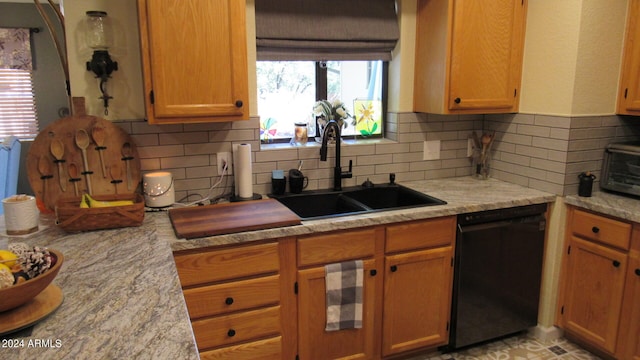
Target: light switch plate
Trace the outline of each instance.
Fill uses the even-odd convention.
[[[440,159],[440,151],[441,141],[439,140],[431,140],[429,141],[424,141],[424,145],[423,160],[435,160]]]

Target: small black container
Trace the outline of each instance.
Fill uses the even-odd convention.
[[[579,184],[578,195],[582,197],[590,197],[592,194],[593,180],[597,177],[589,172],[584,173],[584,172],[579,175],[578,174],[579,180]]]
[[[271,182],[272,188],[272,193],[276,195],[281,195],[285,193],[286,185],[286,176],[282,178],[272,178],[272,184]]]

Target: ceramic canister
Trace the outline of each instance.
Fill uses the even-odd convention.
[[[173,184],[173,175],[169,172],[155,172],[151,173],[143,174],[143,187],[145,202],[146,206],[157,208],[171,206],[175,201],[175,190]]]
[[[39,212],[36,203],[36,199],[34,196],[26,195],[13,195],[13,196],[3,199],[2,202],[6,227],[6,231],[8,235],[23,235],[32,233],[38,230],[39,218]]]

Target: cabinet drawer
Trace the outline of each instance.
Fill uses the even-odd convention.
[[[228,359],[241,359],[246,360],[269,359],[282,359],[282,337],[276,337],[238,345],[202,352],[200,354],[200,359],[205,360]]]
[[[199,350],[228,345],[272,335],[278,335],[280,332],[280,306],[275,306],[267,308],[211,318],[197,320],[192,322],[192,327],[197,345]]]
[[[277,272],[279,268],[278,243],[267,243],[269,244],[256,245],[209,251],[201,253],[175,254],[174,258],[181,283],[183,287],[217,281],[227,280],[245,276],[258,275],[273,272]]]
[[[183,291],[189,314],[191,319],[196,319],[201,317],[215,315],[262,306],[277,304],[280,299],[279,275],[271,276],[216,285],[205,286],[186,289]]]
[[[298,262],[299,266],[304,266],[337,262],[352,259],[360,259],[373,256],[375,252],[375,242],[377,231],[376,229],[367,229],[361,230],[340,232],[324,235],[314,236],[298,239]]]
[[[628,250],[630,244],[631,224],[579,210],[574,208],[571,224],[571,230],[575,235],[623,249]]]
[[[434,219],[388,226],[386,230],[386,234],[385,253],[410,250],[433,247],[450,245],[455,238],[455,231],[456,217],[443,217]]]

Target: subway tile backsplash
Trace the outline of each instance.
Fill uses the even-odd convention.
[[[376,183],[388,182],[390,172],[396,173],[397,182],[471,175],[471,163],[467,156],[467,140],[472,131],[483,132],[496,131],[496,139],[492,149],[492,177],[560,195],[577,194],[578,174],[583,171],[592,171],[599,178],[604,146],[610,142],[640,138],[640,124],[636,118],[614,116],[590,117],[566,117],[524,114],[478,115],[442,115],[415,113],[389,113],[384,140],[345,141],[342,147],[342,167],[347,168],[350,159],[353,163],[353,178],[343,180],[343,186],[360,184],[368,179]],[[231,152],[234,144],[250,143],[252,147],[254,193],[270,193],[271,171],[275,169],[287,170],[298,166],[299,160],[303,161],[302,170],[309,179],[308,189],[331,188],[335,153],[330,149],[327,163],[319,161],[319,144],[309,142],[305,147],[294,147],[288,144],[261,146],[259,139],[259,119],[253,118],[247,121],[200,124],[170,125],[150,125],[143,121],[119,121],[119,125],[132,136],[138,147],[143,172],[163,170],[174,174],[177,200],[192,201],[207,195],[211,186],[221,178],[217,171],[216,152]],[[432,140],[441,140],[440,158],[436,160],[423,160],[423,142]],[[233,179],[232,175],[225,178],[212,193],[214,197],[232,192]]]
[[[484,131],[496,131],[496,147],[493,153],[493,177],[560,195],[577,194],[578,176],[581,172],[590,171],[596,175],[594,191],[598,190],[600,173],[605,145],[614,142],[640,139],[640,119],[632,117],[609,116],[569,117],[522,114],[507,114],[503,115],[485,115]]]

